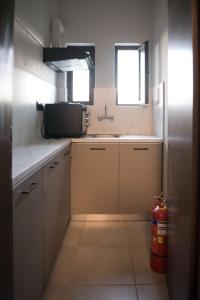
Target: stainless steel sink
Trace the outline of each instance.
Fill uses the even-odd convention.
[[[120,136],[120,134],[88,134],[87,137],[94,138],[119,138]]]

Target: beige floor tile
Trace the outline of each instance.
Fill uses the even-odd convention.
[[[79,245],[79,244],[81,233],[81,232],[83,225],[84,222],[72,221],[71,221],[66,232],[63,242],[62,247],[68,247],[66,246],[75,247]]]
[[[88,221],[123,221],[124,219],[124,215],[122,214],[89,214],[87,215],[85,220]]]
[[[140,300],[169,300],[168,292],[166,284],[159,284],[155,285],[138,285],[137,288],[139,299]]]
[[[49,281],[49,285],[64,284],[68,284],[70,281],[70,277],[73,270],[73,265],[76,258],[77,252],[78,247],[61,247],[57,258],[54,265]]]
[[[48,289],[43,300],[137,300],[137,298],[135,286],[127,285],[125,286],[60,286],[52,287]]]
[[[123,246],[119,247],[95,247],[61,248],[59,255],[57,260],[50,280],[50,284],[52,285],[79,284],[79,285],[86,284],[132,284],[134,281],[131,263],[131,260],[128,247]]]
[[[83,220],[83,216],[84,217],[84,221],[139,221],[143,220],[149,221],[150,219],[150,215],[149,213],[145,215],[127,214],[94,214],[76,215],[72,215],[72,220]]]
[[[136,245],[131,247],[131,252],[133,264],[133,267],[135,275],[135,279],[137,284],[152,284],[165,281],[165,275],[156,273],[151,270],[150,265],[150,250],[146,250],[148,249],[142,245]]]
[[[150,221],[150,213],[147,212],[146,214],[124,214],[124,221]]]
[[[148,221],[127,221],[126,223],[125,221],[126,227],[126,231],[127,229],[129,243],[132,245],[143,245],[147,248],[149,247],[150,241],[150,222]]]
[[[108,221],[106,222],[85,222],[83,228],[80,241],[80,245],[85,246],[115,246],[128,245],[128,240],[124,222],[118,222]]]
[[[71,221],[85,221],[86,219],[87,214],[72,214],[71,217]]]

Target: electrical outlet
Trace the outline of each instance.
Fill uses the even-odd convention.
[[[44,111],[44,105],[38,102],[36,102],[36,110],[39,111]]]

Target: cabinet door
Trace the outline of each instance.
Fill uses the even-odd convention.
[[[13,191],[13,220],[14,242],[14,271],[15,293],[15,300],[27,299],[32,300],[40,299],[43,286],[43,268],[42,227],[42,221],[41,182],[42,178],[40,170],[29,178]]]
[[[161,171],[162,159],[162,144],[144,143],[137,143],[135,144],[120,144],[120,166],[119,189],[119,208],[121,213],[128,213],[138,215],[138,217],[149,217],[149,212],[152,206],[152,198],[160,193],[162,188],[162,175]]]
[[[44,272],[45,282],[47,282],[49,274],[61,242],[63,231],[62,233],[63,217],[62,219],[63,213],[63,159],[62,154],[59,154],[48,162],[44,168],[44,196],[43,203],[44,241]]]
[[[60,239],[62,241],[66,228],[70,218],[70,147],[69,147],[62,152],[61,157],[61,168],[60,173],[63,175],[59,175],[59,178],[61,185],[62,192],[60,202],[60,206],[59,223],[60,229],[59,227]]]
[[[63,156],[64,158],[64,213],[65,211],[64,218],[65,222],[64,220],[65,225],[69,222],[70,218],[71,205],[70,204],[71,199],[70,198],[71,193],[70,190],[70,177],[71,171],[70,169],[71,165],[70,160],[71,162],[70,153],[70,147],[68,147],[64,152]]]
[[[115,144],[105,144],[101,143],[89,144],[79,144],[77,143],[72,145],[72,174],[71,197],[72,213],[76,214],[83,213],[116,213],[118,209],[118,175],[119,145]]]

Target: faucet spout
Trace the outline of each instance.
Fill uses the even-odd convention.
[[[105,103],[105,116],[107,116],[107,105]]]
[[[105,111],[104,115],[101,115],[97,116],[98,121],[107,120],[114,121],[114,116],[109,116],[107,110],[107,106],[106,103],[104,107]]]

